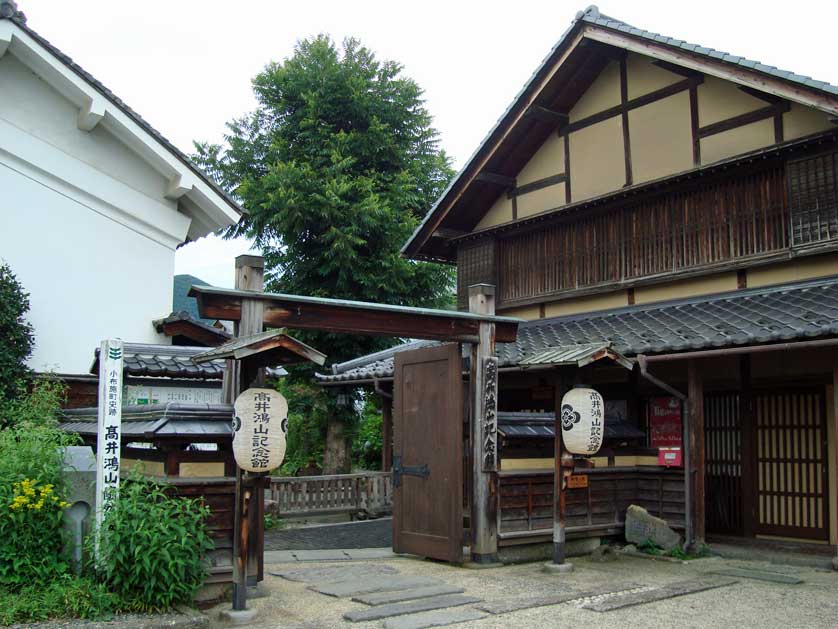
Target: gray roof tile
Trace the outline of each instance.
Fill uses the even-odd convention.
[[[617,352],[630,356],[642,353],[664,353],[803,339],[838,334],[838,276],[830,278],[764,288],[760,288],[592,313],[530,321],[520,325],[516,342],[496,345],[500,367],[517,365],[527,357],[548,347],[568,346],[576,344],[607,343]],[[366,362],[361,358],[334,366],[333,373],[317,376],[321,383],[335,383],[393,377],[393,353],[412,347],[400,346],[373,356]]]

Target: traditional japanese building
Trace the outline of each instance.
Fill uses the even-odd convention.
[[[465,447],[465,534],[474,536],[476,483],[489,482],[489,547],[551,540],[553,530],[553,414],[563,392],[574,382],[592,385],[606,398],[606,442],[590,468],[578,468],[579,485],[567,489],[567,520],[569,537],[619,535],[628,504],[643,505],[699,541],[724,536],[805,541],[823,545],[838,543],[838,358],[838,87],[754,61],[630,26],[590,7],[579,14],[402,249],[407,257],[456,265],[459,309],[474,307],[479,284],[498,314],[523,318],[515,343],[497,344],[497,426],[483,425],[498,446],[499,464],[478,477]],[[366,386],[388,397],[391,385],[400,388],[400,358],[435,345],[424,341],[343,363],[319,378],[324,387]],[[393,427],[389,403],[385,405],[385,464],[406,475],[423,471],[403,457],[398,407]],[[448,418],[427,416],[429,432]],[[462,432],[466,443],[474,436],[474,422]],[[424,509],[448,508],[427,500]]]

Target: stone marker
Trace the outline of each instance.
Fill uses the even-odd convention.
[[[431,627],[438,627],[485,618],[487,614],[476,609],[459,607],[454,609],[438,610],[413,614],[391,618],[384,621],[384,629],[423,629]]]
[[[581,607],[598,612],[605,612],[632,606],[653,602],[731,585],[738,582],[734,579],[725,580],[692,580],[684,581],[641,592],[623,594],[608,598],[602,601],[587,603]]]
[[[356,576],[347,580],[310,586],[309,589],[332,597],[349,597],[376,592],[386,592],[398,590],[404,590],[433,585],[440,585],[440,581],[431,577],[385,576]]]
[[[583,599],[635,589],[643,586],[633,583],[619,583],[587,591],[572,591],[543,596],[524,598],[515,598],[485,602],[475,606],[476,608],[494,615],[504,614],[526,609],[555,605]]]
[[[84,536],[91,531],[91,522],[95,507],[96,459],[91,446],[66,446],[63,453],[62,477],[65,484],[65,493],[64,498],[71,506],[65,510],[63,518],[64,526],[72,545],[72,558],[75,571],[79,573],[81,569],[83,540]]]
[[[459,594],[465,591],[463,588],[452,586],[445,584],[441,584],[394,591],[363,594],[352,598],[353,601],[363,603],[369,605],[378,605],[394,603],[449,594]]]
[[[451,595],[422,599],[401,603],[371,607],[366,609],[348,612],[342,617],[351,622],[361,622],[384,619],[395,616],[401,616],[414,613],[448,608],[466,605],[471,603],[480,602],[481,599],[473,597],[460,595]]]
[[[631,505],[627,508],[625,523],[625,536],[627,541],[640,545],[650,538],[655,544],[668,551],[674,549],[680,544],[680,535],[671,529],[663,519],[650,515],[645,508],[635,505]]]

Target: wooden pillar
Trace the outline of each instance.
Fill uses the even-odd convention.
[[[690,474],[692,509],[691,509],[693,540],[687,540],[688,544],[700,544],[705,542],[705,444],[704,421],[704,390],[703,383],[696,360],[690,360],[688,364],[689,432],[690,462]]]
[[[255,485],[250,478],[245,478],[240,468],[236,465],[236,503],[233,548],[233,610],[242,610],[246,608],[246,589],[249,579],[258,581],[261,563],[258,554],[262,546],[259,538],[262,533],[264,502],[264,487]],[[264,262],[261,256],[241,255],[235,259],[235,289],[240,290],[250,290],[261,292],[264,287]],[[236,337],[248,336],[263,331],[264,304],[261,300],[244,298],[242,302],[240,321],[235,324]],[[238,361],[232,361],[234,368],[227,370],[231,381],[226,383],[225,390],[233,399],[254,380],[259,380],[259,374],[247,373]]]
[[[392,449],[393,427],[393,418],[392,414],[393,402],[392,396],[385,396],[381,395],[382,411],[382,471],[390,471],[392,468]]]
[[[838,448],[838,355],[833,354],[832,373],[832,405],[831,434],[832,444],[828,443],[828,447],[827,452],[830,453],[834,465],[835,457],[835,453]],[[836,494],[836,487],[827,485],[829,492],[830,499],[834,498]],[[833,560],[833,569],[838,571],[838,545],[836,548],[836,556]],[[828,515],[831,518],[834,511],[830,509]],[[827,483],[831,475],[828,472],[827,479]],[[830,532],[833,527],[830,526]]]
[[[492,373],[487,381],[487,363],[495,356],[495,325],[491,323],[479,323],[479,343],[472,344],[470,374],[472,409],[470,420],[471,428],[471,454],[472,472],[471,495],[471,529],[472,535],[471,560],[476,563],[497,563],[497,503],[498,499],[497,482],[497,423],[496,419],[497,377],[496,363]],[[495,312],[495,287],[487,284],[478,284],[469,287],[469,312],[493,316]]]

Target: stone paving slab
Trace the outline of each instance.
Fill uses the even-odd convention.
[[[718,580],[705,580],[698,579],[678,582],[650,590],[622,595],[615,596],[602,601],[588,603],[582,606],[585,609],[600,612],[605,612],[676,597],[732,585],[738,582],[734,579]]]
[[[494,615],[504,614],[526,609],[560,604],[580,599],[596,597],[639,588],[642,585],[631,583],[619,583],[586,591],[574,591],[567,589],[562,592],[545,596],[522,598],[513,598],[487,602],[474,606],[478,609]]]
[[[362,576],[378,576],[398,574],[398,570],[391,566],[379,564],[350,565],[310,567],[296,567],[280,570],[270,571],[269,574],[292,581],[312,583],[325,583],[350,579]]]
[[[355,575],[350,579],[310,586],[309,589],[325,595],[336,597],[348,597],[377,592],[387,592],[441,584],[439,580],[431,577],[399,576],[391,576],[387,575],[381,576]]]
[[[435,597],[400,603],[376,606],[361,610],[348,612],[342,617],[351,622],[361,622],[384,619],[391,617],[461,606],[482,601],[478,598],[461,595],[452,595]]]
[[[305,562],[340,561],[351,561],[381,559],[391,559],[400,557],[389,549],[383,548],[361,548],[357,549],[339,549],[315,550],[283,550],[265,551],[265,562],[269,564],[278,563]]]
[[[717,570],[706,573],[709,574],[760,580],[765,581],[786,584],[799,584],[805,581],[801,578],[796,576],[767,571],[731,568],[729,569]]]
[[[266,551],[306,550],[380,548],[392,548],[392,517],[372,520],[271,530],[265,531],[264,543]]]
[[[438,627],[485,618],[489,614],[472,608],[459,607],[452,609],[430,611],[391,618],[384,621],[384,629],[423,629],[431,627]]]
[[[462,588],[444,584],[413,588],[411,589],[363,594],[352,598],[353,601],[363,603],[369,605],[378,605],[394,603],[449,594],[460,594],[466,591]]]

